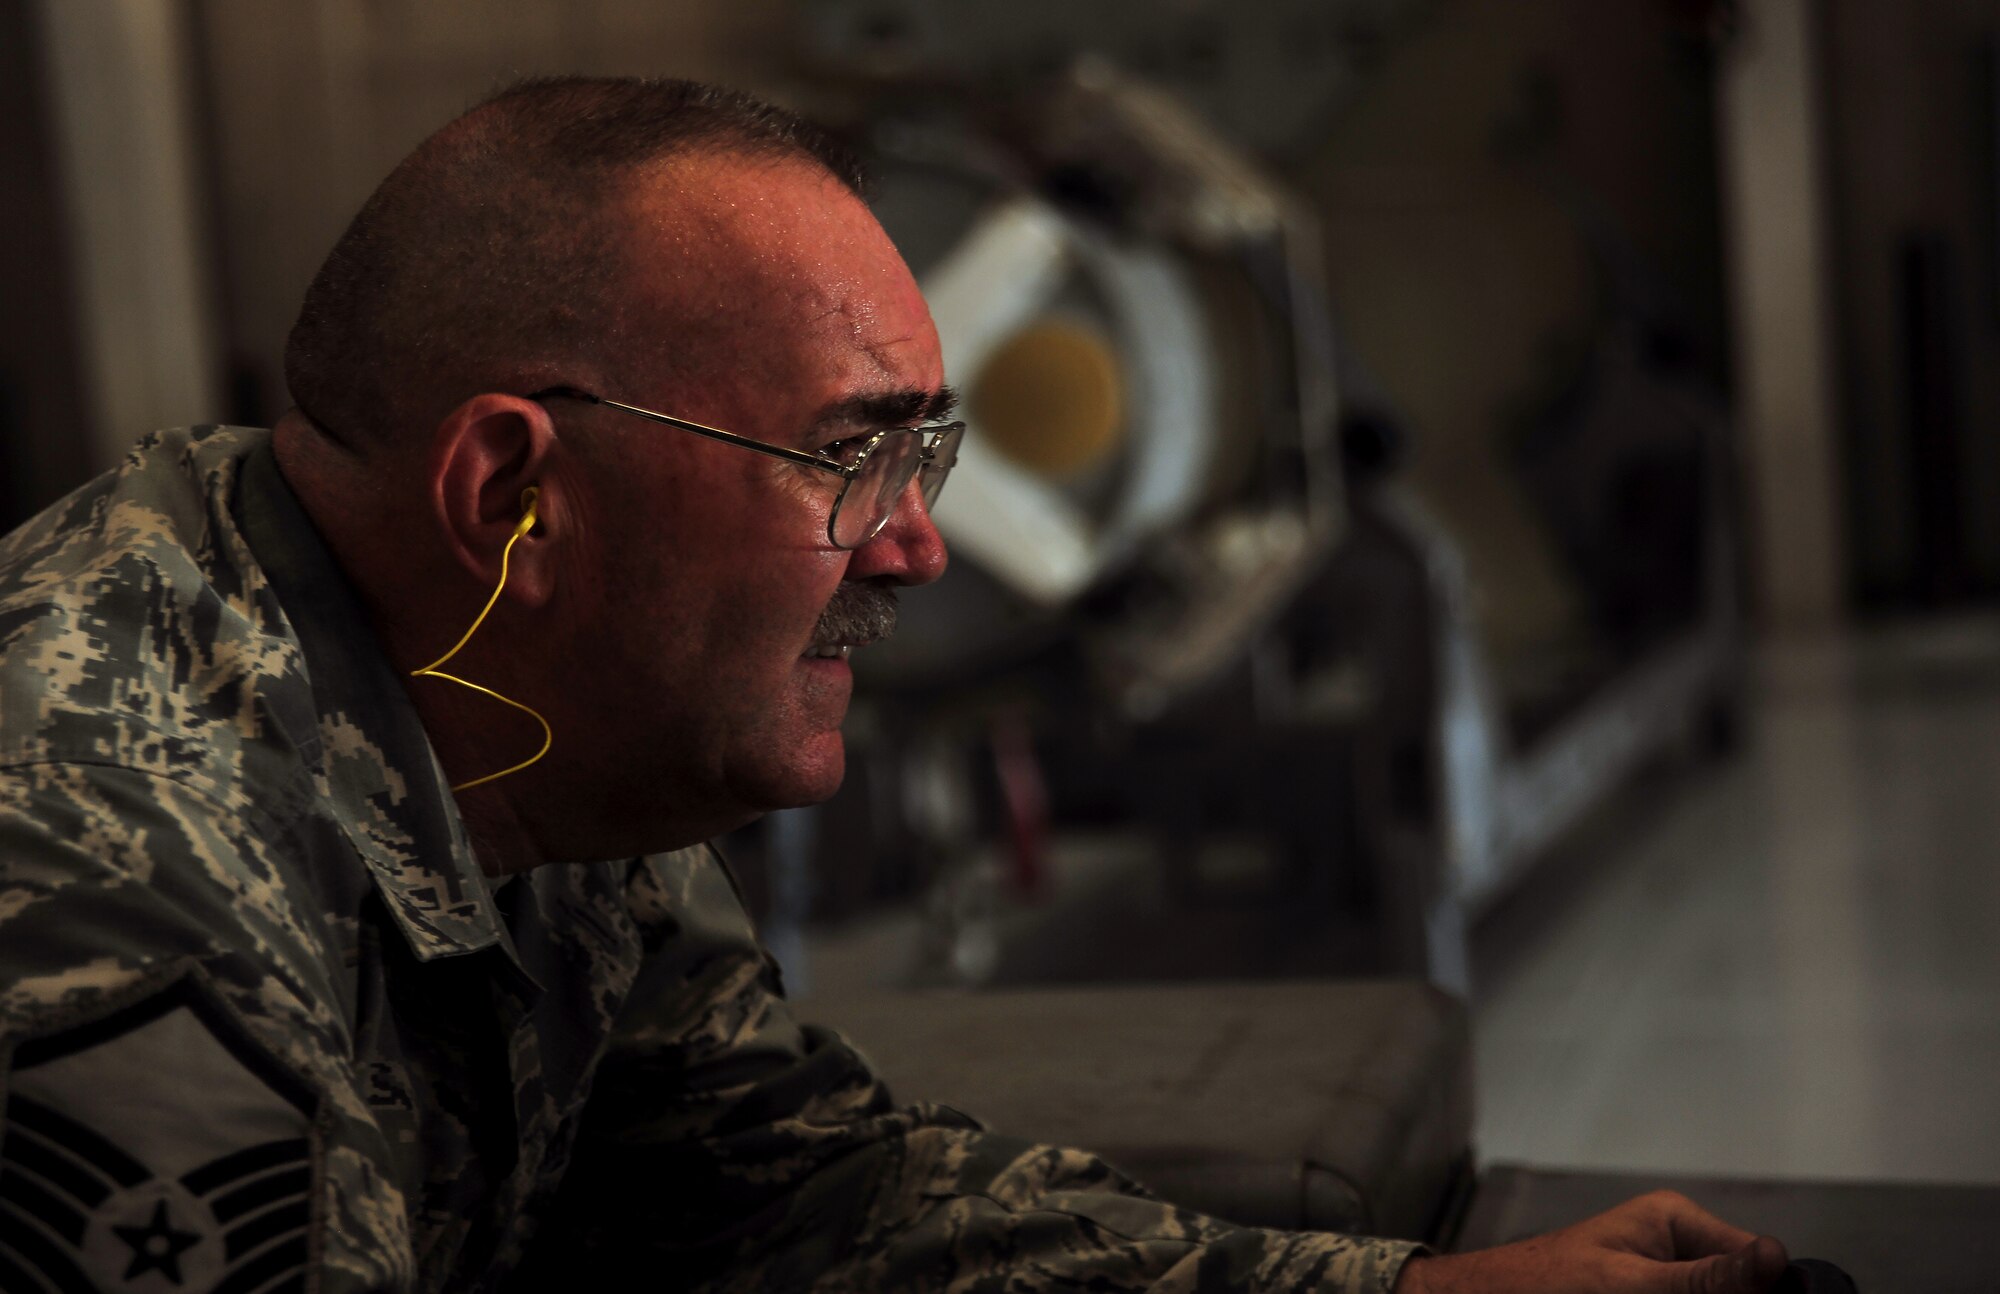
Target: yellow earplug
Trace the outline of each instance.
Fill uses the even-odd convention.
[[[539,493],[538,487],[528,487],[522,494],[523,515],[503,549],[499,582],[479,614],[455,645],[442,656],[428,666],[412,671],[411,677],[429,677],[451,682],[480,693],[531,716],[541,725],[544,735],[542,746],[530,758],[503,770],[452,786],[454,793],[481,785],[526,769],[544,757],[552,745],[552,730],[545,718],[531,707],[504,696],[489,688],[443,672],[438,669],[461,651],[484,622],[505,589],[509,572],[509,561],[514,545],[537,525],[536,503]]]

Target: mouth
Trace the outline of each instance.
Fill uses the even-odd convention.
[[[847,660],[854,648],[854,644],[829,644],[810,647],[803,655],[803,659],[826,659]]]

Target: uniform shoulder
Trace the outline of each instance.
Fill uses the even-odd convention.
[[[120,764],[218,787],[228,781],[245,734],[255,728],[256,697],[268,680],[296,677],[298,667],[279,609],[229,512],[238,467],[267,434],[233,427],[160,432],[137,445],[119,468],[84,486],[0,540],[0,766],[43,760],[86,760]]]
[[[328,861],[283,845],[288,835],[257,815],[208,798],[178,780],[109,765],[44,763],[0,770],[0,1001],[0,1032],[34,1031],[119,996],[176,964],[229,962],[239,980],[270,974],[296,984],[331,980],[342,943],[327,914],[366,881],[325,876]]]

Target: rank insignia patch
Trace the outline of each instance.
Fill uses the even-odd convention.
[[[57,1294],[140,1291],[156,1294],[268,1294],[305,1290],[313,1193],[312,1103],[309,1093],[243,1039],[234,1023],[185,981],[153,999],[88,1026],[20,1047],[9,1078],[0,1161],[0,1291]]]

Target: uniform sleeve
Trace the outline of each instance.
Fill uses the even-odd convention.
[[[0,770],[0,1242],[0,1289],[259,1289],[297,1279],[326,1294],[366,1294],[410,1288],[411,1251],[402,1199],[387,1175],[344,1062],[346,1032],[317,933],[295,912],[271,841],[283,825],[233,812],[166,778],[106,766],[47,764]]]
[[[835,1034],[793,1022],[770,964],[717,856],[703,849],[649,862],[635,876],[630,897],[651,951],[595,1080],[565,1184],[559,1220],[522,1288],[550,1288],[565,1261],[594,1272],[622,1271],[642,1287],[728,1291],[1277,1291],[1377,1294],[1390,1289],[1415,1244],[1236,1227],[1161,1202],[1093,1155],[990,1133],[967,1115],[934,1103],[899,1108],[859,1054]]]

